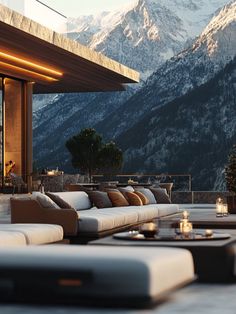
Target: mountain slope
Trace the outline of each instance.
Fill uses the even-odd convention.
[[[224,186],[223,169],[226,162],[228,153],[232,146],[236,141],[236,58],[221,71],[212,79],[194,90],[162,107],[155,110],[132,128],[122,134],[117,140],[118,143],[125,152],[125,170],[129,172],[174,173],[191,173],[193,177],[193,189],[199,190],[221,190]]]
[[[180,96],[208,81],[230,61],[234,58],[236,51],[236,1],[226,6],[214,17],[193,46],[177,56],[168,61],[155,72],[147,81],[144,87],[139,91],[117,110],[116,115],[110,115],[101,123],[96,125],[96,129],[108,138],[113,138],[119,136],[124,131],[134,125],[148,113],[157,107],[162,106]]]

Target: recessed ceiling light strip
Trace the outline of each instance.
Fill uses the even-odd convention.
[[[63,73],[47,67],[41,65],[15,56],[5,53],[0,51],[0,57],[4,58],[6,60],[16,62],[21,64],[22,65],[29,66],[33,68],[38,70],[48,72],[46,73],[52,74],[58,76],[62,76],[63,74]]]
[[[33,79],[37,78],[41,80],[54,82],[59,80],[52,77],[41,74],[33,71],[29,70],[7,63],[0,61],[0,66],[7,68],[7,69],[15,71],[16,73],[18,72],[32,78]]]

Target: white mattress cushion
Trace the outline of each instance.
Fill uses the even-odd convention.
[[[159,214],[159,212],[157,204],[149,204],[147,205],[139,206],[135,206],[136,211],[138,214],[138,220],[139,222],[153,220],[151,219],[158,218]]]
[[[139,222],[150,221],[161,216],[168,215],[178,212],[179,208],[178,205],[172,204],[148,204],[150,205],[137,206],[115,207],[110,208],[92,209],[87,210],[79,212],[79,232],[100,232],[120,227],[131,224],[134,224]]]
[[[159,217],[160,217],[173,214],[179,212],[179,205],[175,204],[157,204],[157,206],[159,213]]]
[[[83,191],[72,191],[70,192],[57,192],[53,193],[61,198],[70,205],[71,205],[71,207],[77,210],[83,210],[91,208],[92,205],[90,201],[89,197],[87,193]]]
[[[83,296],[88,296],[90,299],[94,297],[109,298],[124,298],[131,297],[136,304],[137,298],[142,297],[151,298],[157,300],[159,296],[169,293],[172,289],[191,281],[194,279],[194,273],[193,260],[190,252],[186,250],[177,248],[124,247],[100,246],[76,246],[53,245],[49,246],[16,248],[0,248],[0,269],[5,267],[10,268],[24,268],[25,275],[27,278],[27,269],[48,269],[48,275],[50,279],[50,270],[57,271],[61,274],[62,269],[65,273],[67,270],[80,273],[84,271],[91,273],[93,280],[75,291],[74,297],[75,299],[78,292],[78,299],[82,288]]]
[[[99,232],[134,223],[138,222],[138,212],[130,207],[113,207],[111,208],[92,209],[79,212],[79,232]]]
[[[23,233],[15,231],[0,231],[0,247],[3,247],[23,245],[23,246],[27,244],[26,241],[26,239]]]
[[[15,231],[20,233],[23,234],[26,240],[27,245],[35,245],[51,243],[61,241],[63,238],[63,229],[62,227],[58,225],[48,224],[1,224],[0,227],[0,231],[7,231],[11,232]]]

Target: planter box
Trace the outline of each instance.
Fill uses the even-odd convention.
[[[236,196],[232,195],[233,196],[227,196],[227,198],[228,210],[230,214],[236,214]]]

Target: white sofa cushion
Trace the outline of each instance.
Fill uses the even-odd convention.
[[[159,213],[159,217],[161,217],[177,213],[179,212],[179,205],[175,204],[157,204],[157,206]]]
[[[27,245],[26,240],[26,239],[23,233],[15,231],[0,231],[0,247],[16,246],[20,245],[21,246]]]
[[[48,278],[50,284],[50,276],[55,279],[55,274],[60,280],[62,271],[65,273],[74,273],[75,278],[79,278],[83,272],[90,272],[92,280],[88,279],[87,283],[78,288],[73,287],[73,301],[80,301],[84,297],[93,302],[93,298],[98,299],[112,305],[114,300],[121,306],[120,302],[130,300],[132,306],[137,306],[141,300],[145,302],[149,301],[153,302],[158,300],[175,288],[194,280],[194,269],[192,256],[190,252],[184,249],[170,248],[131,247],[93,246],[77,246],[53,245],[49,246],[14,248],[4,248],[0,249],[0,269],[9,268],[14,270],[15,266],[19,270],[25,270],[22,274],[22,286],[24,283],[24,275],[26,279],[29,270],[35,269],[35,282],[40,281],[40,270],[48,270]],[[51,298],[50,291],[61,293],[56,298],[68,300],[68,289],[55,289],[55,280],[53,280],[53,287],[49,285],[44,287],[48,290],[48,297]],[[28,285],[28,289],[33,291],[23,290],[26,298],[33,294],[41,301],[41,296],[35,287]],[[10,276],[14,276],[14,272],[9,272]]]
[[[17,232],[23,234],[26,240],[26,244],[29,245],[35,245],[51,243],[61,241],[63,238],[63,229],[62,227],[58,225],[48,224],[1,224],[0,227],[0,231]]]
[[[105,208],[84,210],[79,212],[79,232],[99,232],[120,227],[131,224],[139,223],[139,222],[151,220],[158,217],[158,209],[157,205],[146,205],[142,206],[129,206],[119,207]]]
[[[177,204],[148,204],[150,205],[136,206],[114,207],[110,208],[92,209],[87,210],[79,212],[79,232],[88,232],[95,233],[104,231],[120,227],[127,225],[146,221],[150,221],[154,219],[165,215],[169,215],[178,212],[179,208]]]
[[[130,210],[129,211],[130,207],[115,207],[111,208],[92,209],[79,212],[79,232],[99,232],[131,224],[138,222],[138,214],[136,210]]]
[[[145,221],[149,221],[153,219],[158,217],[159,216],[159,212],[157,204],[147,204],[149,205],[138,206],[134,206],[135,211],[138,213],[138,221],[141,222]]]
[[[92,205],[90,201],[89,197],[87,193],[83,191],[73,191],[69,192],[58,192],[52,193],[58,196],[66,202],[73,208],[77,210],[83,210],[91,208]]]

